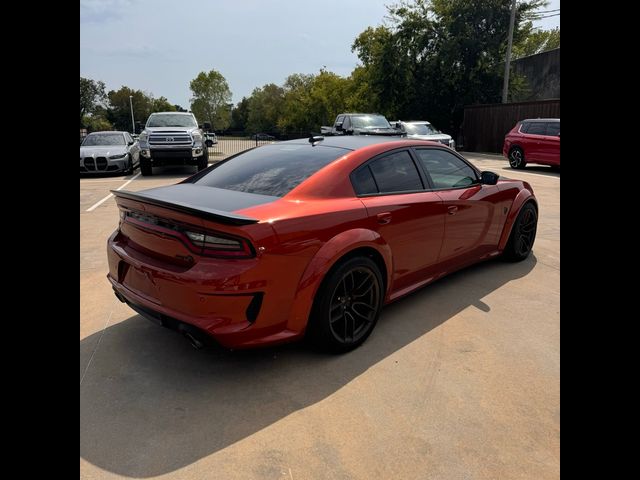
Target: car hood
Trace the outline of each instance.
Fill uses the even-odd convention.
[[[391,128],[375,128],[371,129],[361,128],[355,128],[360,134],[369,135],[386,135],[390,136],[395,135],[402,135],[402,132],[399,130]]]
[[[408,138],[426,140],[436,141],[445,140],[451,140],[452,136],[445,134],[432,134],[430,135],[408,135]]]
[[[144,131],[148,133],[165,132],[176,132],[178,131],[191,133],[200,129],[197,127],[146,127]]]
[[[127,147],[123,145],[110,145],[106,146],[80,146],[80,157],[93,157],[102,156],[106,157],[114,155],[119,155],[127,153]]]

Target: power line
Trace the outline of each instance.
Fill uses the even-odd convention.
[[[560,11],[559,7],[558,9],[549,10],[545,11],[540,11],[532,12],[537,14],[539,13],[543,14],[546,13],[550,13]]]
[[[560,13],[555,14],[551,15],[550,15],[538,17],[536,19],[548,18],[556,16],[560,16]]]

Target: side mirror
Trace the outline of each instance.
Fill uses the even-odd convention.
[[[128,141],[128,145],[133,145],[134,143],[133,139],[132,141]]]
[[[335,127],[336,131],[343,131],[343,124],[341,123],[337,123]]]
[[[493,172],[489,171],[484,171],[482,172],[481,173],[481,182],[482,184],[491,185],[496,185],[498,181],[499,177],[499,175]]]
[[[204,129],[208,131],[211,130],[211,123],[209,122],[204,122]]]

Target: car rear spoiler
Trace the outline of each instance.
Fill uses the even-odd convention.
[[[210,220],[225,224],[236,225],[245,225],[257,223],[258,219],[236,214],[231,212],[209,208],[205,206],[189,204],[179,200],[173,199],[169,200],[158,198],[150,192],[134,192],[122,190],[111,190],[111,193],[116,197],[145,203],[196,216],[203,219]]]

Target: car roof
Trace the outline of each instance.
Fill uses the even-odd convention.
[[[184,115],[193,115],[193,113],[191,112],[181,112],[169,111],[167,112],[155,112],[151,113],[151,115],[162,114],[167,114]]]
[[[403,141],[407,141],[407,145],[416,143],[416,141],[400,135],[394,136],[359,135],[346,135],[344,136],[327,136],[321,141],[315,142],[315,146],[319,146],[339,148],[350,150],[356,150],[363,147],[383,143]],[[308,138],[290,140],[276,143],[281,144],[304,144],[311,145]],[[418,141],[421,143],[425,141]]]
[[[537,118],[535,119],[526,119],[520,121],[522,122],[560,122],[560,119],[558,118]]]
[[[424,120],[413,120],[411,121],[400,121],[401,123],[412,124],[431,124],[431,122]]]

